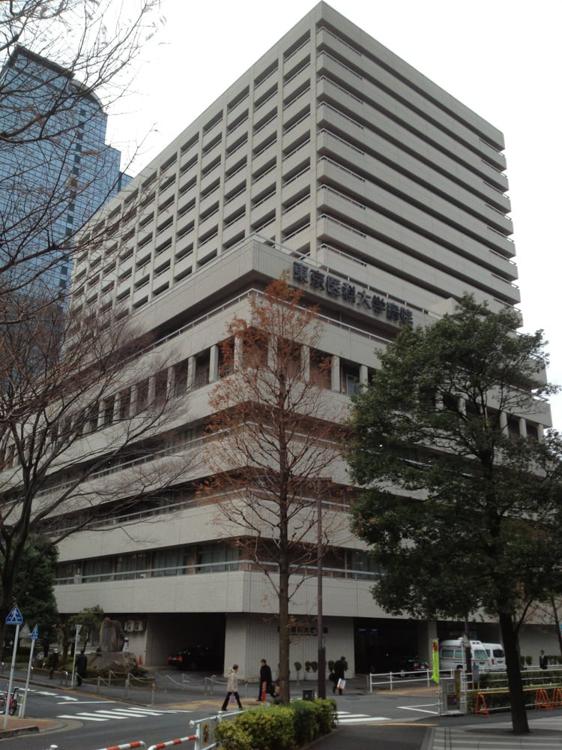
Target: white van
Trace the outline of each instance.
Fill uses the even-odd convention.
[[[462,638],[441,641],[439,646],[440,668],[441,671],[455,670],[459,666],[465,670],[465,653]],[[482,642],[478,640],[470,640],[472,660],[477,663],[481,673],[491,671],[491,662]]]
[[[490,671],[506,671],[506,666],[505,653],[501,643],[489,643],[483,642],[482,645],[487,652],[490,663]]]

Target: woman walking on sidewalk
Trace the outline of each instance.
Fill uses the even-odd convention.
[[[234,664],[227,676],[227,692],[220,711],[226,711],[231,694],[234,695],[240,710],[243,708],[239,698],[238,687],[238,679],[237,675],[238,669],[238,665]]]

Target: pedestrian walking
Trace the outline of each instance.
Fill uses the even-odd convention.
[[[55,648],[53,652],[49,656],[48,660],[49,674],[49,679],[53,679],[54,673],[58,669],[59,665],[59,654],[57,649]]]
[[[88,661],[83,648],[80,653],[76,659],[76,674],[77,686],[81,686],[83,678],[85,678],[87,673],[87,665]]]
[[[545,655],[544,650],[540,650],[539,663],[539,667],[542,669],[547,669],[548,667],[548,657]]]
[[[243,708],[240,699],[238,689],[238,665],[234,664],[227,676],[227,692],[220,711],[226,711],[229,701],[231,695],[234,695],[240,710]]]
[[[345,670],[347,666],[346,662],[345,657],[342,657],[334,663],[333,676],[333,691],[334,695],[336,692],[341,696],[345,687]]]
[[[274,696],[275,692],[274,693],[272,674],[270,666],[267,663],[266,659],[262,659],[260,663],[259,688],[258,693],[258,702],[265,702],[267,693]]]

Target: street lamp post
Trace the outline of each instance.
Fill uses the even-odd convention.
[[[321,494],[319,491],[316,503],[317,503],[317,627],[318,649],[317,655],[318,667],[317,693],[319,698],[326,698],[326,654],[324,638],[323,615],[323,549],[322,508]]]

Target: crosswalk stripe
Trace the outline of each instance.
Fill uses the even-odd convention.
[[[357,714],[346,713],[348,712],[344,713],[338,713],[338,718],[357,718],[361,717],[365,718],[369,715],[361,713]]]
[[[70,719],[79,719],[85,721],[106,721],[109,719],[100,717],[86,716],[81,716],[77,714],[71,715],[58,715],[57,718]]]
[[[94,712],[83,712],[75,714],[78,716],[95,716],[108,719],[108,718],[125,719],[131,717],[119,715],[109,711],[96,711]]]
[[[108,713],[117,713],[126,715],[130,717],[134,717],[143,718],[151,716],[157,716],[159,717],[163,715],[157,712],[149,711],[135,711],[124,709],[119,709],[117,708],[115,709],[108,710]]]

